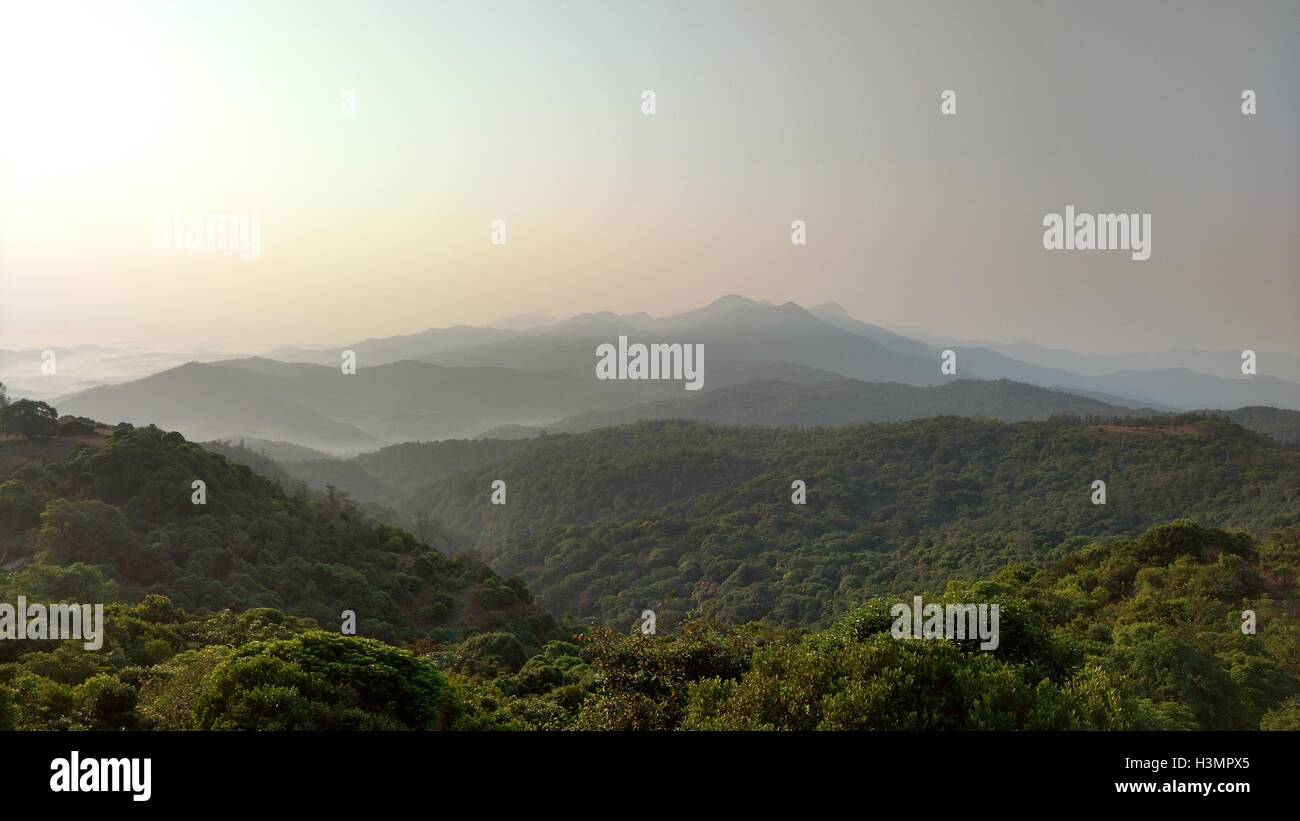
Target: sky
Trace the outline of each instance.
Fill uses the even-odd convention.
[[[289,344],[332,344],[540,311],[562,317],[593,310],[673,314],[730,293],[808,306],[833,299],[861,320],[949,337],[1037,343],[1095,353],[1190,348],[1300,352],[1300,2],[807,2],[375,2],[6,4],[0,24],[0,348],[130,343],[253,351]],[[1069,205],[1084,213],[1151,213],[1151,259],[1139,262],[1120,251],[1045,251],[1042,218]],[[159,246],[158,217],[240,215],[259,224],[259,255]],[[791,221],[807,223],[807,245],[791,244]],[[955,91],[956,115],[940,113],[940,94]],[[1257,113],[1242,115],[1242,90],[1255,91]],[[505,222],[505,244],[492,244],[495,220]],[[643,113],[643,91],[654,91],[655,113]]]

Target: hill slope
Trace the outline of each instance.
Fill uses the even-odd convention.
[[[824,631],[794,636],[755,625],[732,629],[697,620],[653,638],[601,629],[583,637],[581,653],[539,655],[517,676],[503,676],[478,691],[479,722],[493,726],[628,730],[1194,730],[1300,729],[1300,665],[1295,583],[1300,568],[1300,530],[1280,531],[1262,540],[1177,520],[1109,545],[1092,545],[1038,572],[1028,566],[1011,567],[988,581],[950,584],[927,603],[957,605],[979,602],[999,609],[996,649],[981,650],[981,639],[899,640],[893,633],[897,595],[866,600]],[[1243,611],[1258,617],[1258,623],[1243,631]]]
[[[80,447],[64,460],[44,465],[32,462],[0,478],[0,542],[7,546],[7,560],[30,560],[11,582],[35,595],[64,595],[75,586],[83,601],[134,601],[156,592],[189,611],[272,607],[337,630],[343,609],[356,611],[359,634],[400,641],[436,635],[450,641],[472,632],[508,629],[536,643],[550,637],[555,624],[535,606],[522,582],[506,581],[469,557],[450,558],[426,547],[401,530],[372,521],[346,499],[288,496],[278,483],[158,428],[121,428],[100,448]],[[206,504],[193,504],[191,486],[197,478],[206,483]]]
[[[591,411],[545,426],[549,432],[581,432],[607,426],[651,419],[684,419],[726,424],[750,424],[770,426],[846,425],[952,415],[1008,421],[1042,420],[1061,414],[1084,416],[1117,417],[1143,414],[1140,410],[1106,403],[1074,394],[1003,380],[960,380],[938,386],[920,387],[898,383],[867,383],[855,380],[838,380],[805,385],[776,382],[752,382],[696,395],[609,411]]]
[[[884,591],[932,587],[952,578],[979,578],[1013,561],[1041,562],[1055,547],[1068,548],[1077,539],[1131,535],[1162,521],[1192,515],[1207,524],[1261,531],[1300,522],[1300,454],[1220,418],[1194,416],[1098,426],[1063,420],[1009,424],[944,417],[903,423],[802,430],[722,427],[679,421],[655,422],[526,440],[483,469],[464,471],[421,489],[406,510],[429,512],[505,573],[521,575],[550,610],[625,624],[655,602],[677,617],[692,609],[732,623],[760,619],[787,626],[823,625],[858,598]],[[508,483],[507,505],[490,504],[490,485],[497,478]],[[793,481],[806,481],[807,505],[791,504]],[[1107,482],[1106,504],[1092,505],[1092,482]]]

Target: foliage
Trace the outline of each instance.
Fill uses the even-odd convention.
[[[1300,453],[1218,417],[1190,415],[1104,425],[1076,419],[1010,424],[946,417],[901,423],[813,429],[746,428],[668,421],[526,440],[487,468],[461,472],[425,488],[415,501],[487,556],[498,573],[522,578],[551,612],[611,625],[631,624],[646,607],[657,610],[661,624],[673,624],[693,612],[728,624],[759,620],[782,627],[825,627],[875,595],[941,592],[949,580],[987,578],[1008,564],[1042,565],[1090,542],[1135,536],[1150,526],[1182,517],[1259,534],[1300,522]],[[508,483],[510,504],[494,507],[480,502],[496,477]],[[1101,478],[1109,486],[1106,505],[1091,504],[1092,481]],[[807,505],[791,505],[791,482],[806,481]]]
[[[43,402],[25,399],[21,399],[13,402],[6,402],[0,406],[0,432],[22,436],[29,440],[37,438],[53,437],[58,435],[58,414],[54,408]]]
[[[1296,578],[1300,565],[1300,529],[1281,531],[1262,541],[1182,520],[1152,528],[1137,538],[1092,545],[1040,571],[1024,565],[1006,568],[990,581],[951,584],[935,602],[999,604],[999,647],[983,652],[973,640],[900,640],[890,636],[892,596],[872,599],[823,631],[801,634],[691,620],[665,635],[621,634],[604,627],[584,634],[572,668],[582,675],[558,674],[554,652],[531,658],[517,676],[477,677],[457,683],[475,694],[462,721],[467,728],[490,721],[516,728],[629,730],[672,729],[734,730],[1137,729],[1145,730],[1295,728],[1300,714],[1300,666],[1297,662]],[[1257,634],[1242,633],[1241,612],[1250,608],[1259,618]],[[537,670],[523,687],[519,679],[536,663]]]
[[[403,530],[372,520],[343,494],[286,493],[280,484],[157,428],[120,429],[100,448],[80,445],[62,462],[26,465],[0,478],[0,542],[20,566],[0,577],[0,600],[107,602],[103,648],[89,652],[77,641],[0,641],[0,729],[446,729],[510,730],[991,729],[1295,729],[1300,726],[1300,540],[1297,453],[1218,418],[1197,417],[1111,431],[1067,420],[1012,426],[952,419],[812,432],[712,428],[674,423],[528,441],[488,469],[512,482],[510,506],[453,505],[463,487],[487,488],[471,470],[439,483],[439,518],[477,529],[498,568],[516,567],[566,608],[623,627],[559,628],[519,578],[504,578],[477,560],[434,551]],[[998,604],[1001,641],[989,652],[972,640],[899,640],[890,635],[893,603],[918,593],[933,602]],[[1108,478],[1112,502],[1101,508],[1087,504],[1090,463]],[[355,609],[364,638],[333,632],[343,608]],[[809,506],[789,505],[790,477],[809,477]],[[658,633],[646,636],[633,625],[647,606],[658,613]],[[207,482],[208,504],[191,504],[190,482]],[[533,485],[532,469],[556,484]]]
[[[371,639],[344,636],[312,629],[309,624],[268,609],[235,614],[228,611],[199,618],[178,609],[163,597],[152,596],[135,606],[111,604],[106,615],[108,634],[102,651],[88,651],[78,642],[4,642],[26,645],[17,657],[0,664],[0,721],[21,729],[442,729],[456,720],[459,711],[442,675],[431,661]]]
[[[102,592],[111,581],[115,598],[133,602],[150,593],[162,593],[183,609],[200,612],[268,607],[311,619],[331,629],[341,624],[342,610],[355,611],[360,634],[397,643],[438,634],[454,641],[478,631],[509,631],[533,651],[557,635],[555,621],[536,606],[523,583],[505,581],[470,556],[451,557],[425,546],[400,529],[373,521],[344,495],[287,495],[279,484],[171,433],[151,428],[119,428],[103,447],[80,446],[62,463],[23,466],[0,485],[0,539],[8,539],[10,559],[26,556],[35,562],[6,581],[0,577],[0,589],[8,598],[50,585],[60,573],[79,566],[80,582]],[[206,483],[206,504],[193,504],[191,485],[198,478]]]

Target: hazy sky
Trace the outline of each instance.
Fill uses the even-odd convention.
[[[564,316],[591,310],[678,312],[731,292],[808,305],[834,298],[860,319],[958,337],[1037,342],[1099,353],[1184,347],[1300,351],[1300,2],[1071,2],[723,3],[703,2],[374,2],[9,4],[0,23],[0,348],[136,341],[252,350],[284,343],[337,343],[536,311]],[[1049,252],[1042,248],[1042,217],[1072,204],[1080,211],[1152,213],[1152,258],[1141,263],[1122,252]],[[248,214],[261,218],[260,257],[154,248],[154,218],[156,215]],[[808,245],[791,245],[790,222],[807,221]],[[957,115],[940,116],[942,90],[957,92]],[[1241,114],[1242,89],[1256,91],[1258,114]],[[506,221],[507,245],[491,244],[491,222]],[[644,89],[656,92],[656,114],[641,114]],[[344,113],[343,92],[355,93],[355,114]]]

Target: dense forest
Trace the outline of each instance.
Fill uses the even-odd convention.
[[[1265,434],[1285,444],[1293,446],[1300,446],[1300,411],[1259,406],[1248,406],[1220,413],[1245,428]]]
[[[753,624],[731,627],[694,619],[663,635],[626,634],[604,627],[578,632],[531,653],[509,632],[482,633],[448,649],[417,642],[402,649],[368,638],[340,636],[267,608],[195,617],[154,594],[133,605],[111,605],[106,652],[87,652],[75,643],[23,648],[0,663],[0,727],[28,729],[91,728],[223,729],[973,729],[1300,729],[1300,629],[1295,592],[1300,529],[1259,541],[1183,521],[1155,528],[1137,539],[1090,547],[1044,570],[1008,566],[991,581],[949,585],[943,600],[998,602],[1005,644],[995,653],[980,652],[971,641],[898,641],[889,635],[891,599],[871,599],[826,630],[801,634]],[[1243,608],[1258,614],[1259,632],[1249,636],[1240,629]]]
[[[107,638],[95,652],[74,641],[0,641],[0,727],[206,729],[1300,729],[1300,453],[1218,416],[1107,423],[1075,419],[1009,425],[950,418],[833,429],[722,428],[696,423],[660,422],[511,443],[480,467],[458,470],[419,491],[438,511],[428,539],[378,521],[340,491],[314,492],[266,460],[261,473],[160,429],[124,426],[30,459],[37,442],[1,441],[0,482],[0,600],[107,602]],[[934,601],[999,603],[1002,645],[986,653],[973,641],[901,641],[890,636],[891,605],[916,593]],[[644,608],[658,612],[658,632],[647,636],[633,623]],[[490,483],[507,480],[508,503],[490,504]],[[1092,479],[1108,482],[1107,504],[1090,503]],[[791,504],[793,480],[807,482],[807,505]],[[339,630],[344,609],[356,611],[357,636]],[[193,480],[206,482],[205,504],[194,504]]]
[[[502,426],[474,439],[405,442],[347,458],[336,458],[288,443],[253,438],[204,442],[204,446],[261,470],[269,469],[321,490],[332,485],[362,503],[386,508],[385,520],[414,526],[413,518],[401,519],[391,512],[401,506],[411,513],[420,509],[419,492],[424,485],[466,470],[488,466],[524,443],[518,441],[548,434],[584,432],[617,424],[656,419],[690,419],[724,425],[758,425],[768,427],[838,425],[907,420],[946,414],[1011,422],[1049,419],[1091,405],[1083,397],[1003,380],[988,382],[962,379],[940,388],[918,388],[898,384],[881,386],[840,380],[809,384],[758,382],[708,391],[696,397],[642,405],[616,412],[589,412],[544,427]],[[1206,411],[1208,415],[1226,417],[1242,427],[1292,446],[1300,445],[1300,412],[1269,407],[1245,407],[1229,411]],[[1126,417],[1150,417],[1152,413],[1092,402],[1093,418],[1111,421]],[[943,397],[943,403],[930,405],[929,414],[914,406],[892,407],[890,400],[911,392]],[[880,408],[862,414],[846,399],[863,395]]]
[[[75,590],[78,601],[138,601],[146,594],[161,594],[185,610],[272,608],[336,629],[345,608],[359,613],[359,633],[390,641],[433,636],[455,640],[465,633],[508,628],[537,642],[553,635],[554,621],[533,603],[522,582],[504,580],[469,555],[452,557],[423,545],[405,531],[374,521],[342,493],[315,498],[300,486],[292,496],[277,482],[159,428],[120,428],[101,447],[81,446],[68,459],[50,464],[32,463],[14,470],[0,486],[0,541],[7,567],[16,568],[3,583],[10,598],[23,593],[33,599]],[[194,480],[205,482],[205,503],[195,505],[191,488]]]
[[[950,579],[986,579],[1007,563],[1049,561],[1094,540],[1131,536],[1157,524],[1183,517],[1258,534],[1300,522],[1300,453],[1218,416],[1189,415],[1107,424],[1073,418],[1011,424],[947,417],[892,424],[806,429],[723,427],[680,421],[647,422],[578,435],[553,435],[521,443],[485,469],[464,471],[422,488],[408,504],[409,511],[431,509],[435,518],[504,575],[519,575],[551,612],[618,625],[630,624],[646,607],[659,611],[661,624],[697,614],[732,624],[758,620],[782,627],[823,627],[877,593],[940,592]],[[489,504],[491,482],[506,481],[508,504]],[[792,482],[806,482],[806,505],[792,505]],[[1106,504],[1092,504],[1093,481],[1106,482]]]

